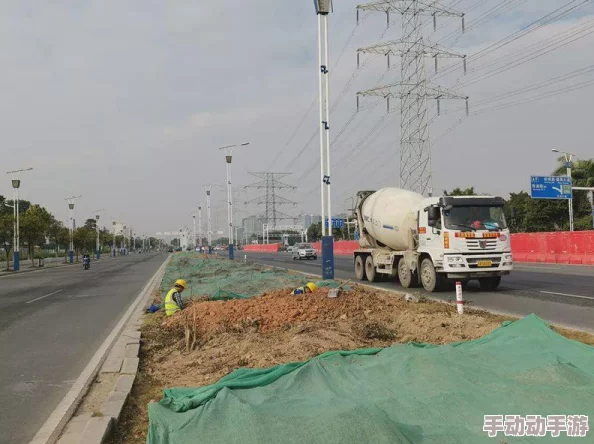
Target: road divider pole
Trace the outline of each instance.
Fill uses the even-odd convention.
[[[457,306],[457,310],[459,314],[463,314],[464,310],[464,305],[462,288],[462,284],[459,280],[456,283],[456,294]]]

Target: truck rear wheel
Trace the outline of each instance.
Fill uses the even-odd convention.
[[[365,266],[362,255],[358,255],[355,259],[354,268],[355,274],[358,280],[364,280],[366,276],[365,275]]]
[[[439,275],[436,273],[435,268],[430,258],[426,258],[422,260],[420,274],[421,272],[421,281],[424,288],[427,292],[432,292],[438,289],[440,282]]]
[[[373,258],[370,254],[365,261],[365,272],[367,279],[370,283],[373,283],[376,279],[376,270],[373,262]]]
[[[501,280],[501,276],[495,276],[497,277],[484,278],[480,278],[479,281],[480,287],[482,291],[493,291],[497,289],[500,284]]]
[[[413,276],[412,272],[406,263],[405,259],[401,258],[398,263],[398,273],[399,281],[402,287],[406,288],[410,288],[412,286]]]

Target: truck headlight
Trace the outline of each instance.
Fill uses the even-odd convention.
[[[448,256],[447,261],[448,259],[448,263],[462,263],[463,261],[464,260],[460,257],[452,256]]]

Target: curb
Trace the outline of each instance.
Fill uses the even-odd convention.
[[[55,444],[59,440],[63,443],[103,443],[111,430],[121,411],[134,382],[138,365],[138,352],[140,344],[139,320],[144,310],[144,306],[153,291],[160,283],[169,259],[169,255],[121,318],[116,326],[102,344],[71,388],[30,442],[30,444]],[[60,439],[62,434],[103,365],[107,365],[108,353],[111,357],[122,355],[122,371],[129,371],[134,373],[120,376],[107,402],[101,408],[102,416],[73,418],[72,423],[77,423],[80,433],[67,433]]]

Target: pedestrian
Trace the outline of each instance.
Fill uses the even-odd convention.
[[[185,308],[182,297],[182,293],[187,286],[187,282],[182,279],[178,279],[175,283],[173,288],[168,292],[164,304],[167,317],[170,316],[179,311]]]

